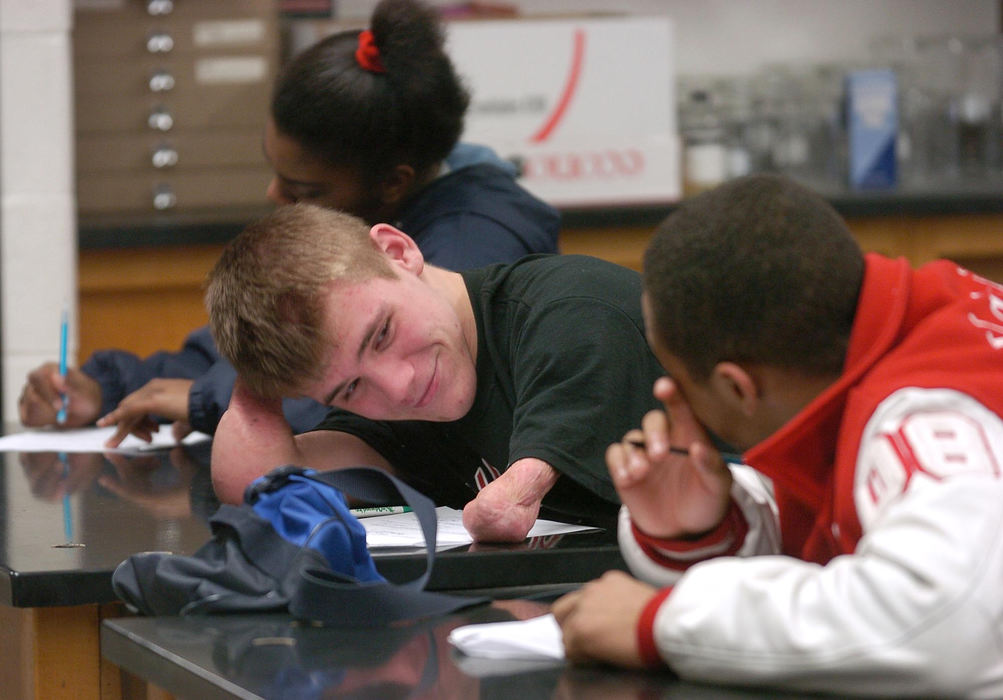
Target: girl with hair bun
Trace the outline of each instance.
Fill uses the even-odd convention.
[[[267,194],[276,203],[308,202],[351,212],[370,223],[391,222],[415,239],[428,262],[455,270],[518,258],[530,253],[555,252],[559,215],[515,183],[514,168],[485,147],[458,143],[470,98],[444,48],[444,28],[435,9],[414,0],[384,0],[374,9],[370,29],[346,31],[325,38],[295,57],[278,76],[263,147],[276,173]]]

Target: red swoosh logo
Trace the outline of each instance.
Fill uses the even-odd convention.
[[[572,60],[569,73],[561,96],[552,112],[538,131],[530,137],[530,142],[539,143],[545,141],[557,127],[567,110],[577,89],[583,63],[585,46],[585,32],[581,29],[576,29],[573,38],[573,47]]]

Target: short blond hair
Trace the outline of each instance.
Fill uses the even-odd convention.
[[[229,361],[252,391],[267,399],[299,394],[305,385],[320,378],[326,369],[323,351],[331,340],[326,335],[323,301],[331,283],[341,281],[354,283],[377,277],[391,278],[395,275],[387,259],[369,235],[370,226],[355,216],[305,203],[278,207],[274,212],[246,227],[226,248],[210,273],[207,284],[206,301],[212,334],[222,356]]]

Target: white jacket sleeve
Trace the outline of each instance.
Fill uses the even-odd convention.
[[[761,684],[810,691],[1003,697],[1003,421],[970,397],[951,390],[904,389],[887,398],[871,418],[861,442],[853,494],[864,534],[853,554],[836,557],[824,567],[783,556],[724,557],[700,563],[687,570],[655,614],[653,634],[660,655],[682,678],[723,683]]]

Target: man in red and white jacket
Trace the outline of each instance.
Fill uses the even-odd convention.
[[[1003,288],[944,260],[914,270],[904,261],[862,254],[840,217],[818,196],[782,177],[750,175],[687,201],[662,224],[645,256],[644,308],[648,341],[670,376],[657,381],[654,391],[667,410],[645,415],[641,427],[607,450],[607,462],[621,498],[620,542],[626,561],[643,582],[613,572],[554,603],[554,613],[562,626],[567,656],[574,661],[598,660],[634,667],[666,664],[684,679],[846,693],[1003,696]],[[724,442],[743,450],[745,466],[725,464],[716,446]]]

